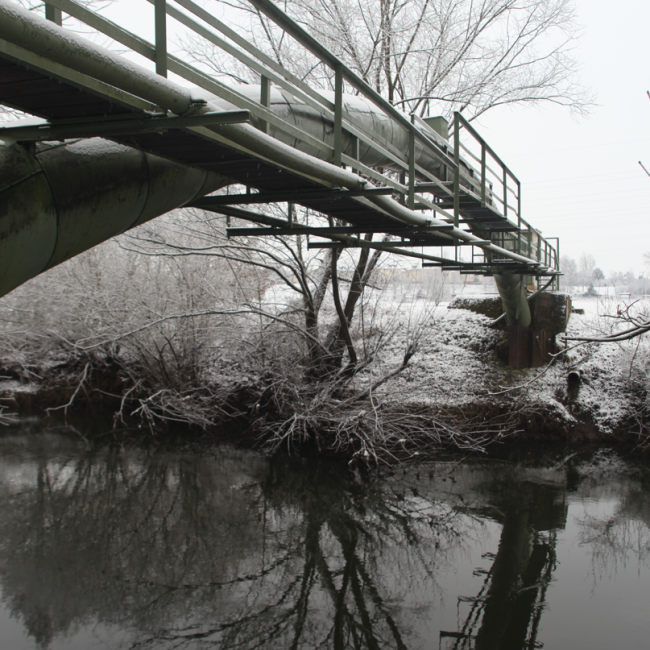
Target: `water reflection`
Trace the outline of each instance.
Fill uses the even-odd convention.
[[[568,518],[570,504],[588,499],[588,482],[565,468],[533,469],[513,461],[472,464],[441,463],[384,479],[364,480],[330,464],[283,458],[268,461],[251,452],[224,449],[202,454],[87,447],[62,436],[5,436],[0,442],[0,579],[5,609],[24,627],[23,647],[45,648],[98,646],[116,648],[407,648],[520,649],[537,647],[549,638],[542,623],[555,614],[547,609],[560,574],[558,544],[567,534],[567,521],[577,523],[575,542],[589,549],[593,564],[617,573],[616,562],[629,561],[634,536],[638,567],[647,568],[650,535],[648,489],[644,481],[610,482],[609,508],[584,510],[579,518]]]
[[[441,639],[447,639],[446,648],[474,648],[484,650],[496,648],[519,649],[536,647],[541,615],[544,607],[546,593],[556,567],[556,548],[557,531],[564,529],[568,508],[565,498],[565,485],[561,482],[531,482],[502,466],[499,478],[483,483],[481,487],[487,503],[502,527],[497,552],[489,558],[491,562],[489,569],[481,571],[486,576],[476,597],[461,599],[473,604],[459,632],[441,632]]]

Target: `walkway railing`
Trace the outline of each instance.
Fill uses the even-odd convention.
[[[267,134],[271,127],[314,148],[323,159],[338,166],[346,166],[394,192],[405,205],[412,209],[431,212],[434,217],[456,226],[463,224],[475,233],[482,219],[491,242],[546,266],[546,276],[559,272],[558,245],[554,246],[522,218],[521,185],[518,179],[462,115],[454,113],[452,133],[447,141],[416,115],[407,116],[395,108],[362,79],[269,0],[248,0],[251,4],[330,70],[334,88],[334,100],[306,83],[192,0],[147,0],[154,8],[155,42],[151,43],[72,0],[48,0],[45,4],[45,16],[58,24],[62,24],[62,14],[67,14],[155,64],[156,73],[163,76],[172,73],[250,113],[253,122]],[[260,95],[258,103],[233,87],[169,52],[167,38],[170,19],[241,63],[260,79]],[[273,85],[308,106],[333,124],[333,145],[286,121],[270,108],[270,91]],[[388,118],[402,127],[408,135],[408,146],[405,152],[388,140],[379,141],[359,120],[344,110],[344,92],[347,88],[355,91]],[[360,147],[371,150],[390,162],[391,171],[372,168],[359,160]],[[445,170],[443,178],[419,165],[415,154],[418,149],[423,150]],[[487,266],[499,260],[493,256],[484,256],[483,264]],[[483,210],[486,216],[476,217],[476,210]]]

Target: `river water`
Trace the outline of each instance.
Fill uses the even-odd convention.
[[[254,452],[221,446],[202,453],[100,446],[65,432],[30,423],[0,430],[0,648],[21,649],[377,648],[420,649],[637,649],[650,647],[650,465],[610,450],[525,449],[507,449],[499,459],[436,462],[369,479],[330,462],[282,457],[268,459]]]

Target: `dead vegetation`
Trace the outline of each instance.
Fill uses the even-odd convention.
[[[310,448],[367,465],[400,461],[450,447],[480,451],[492,440],[501,438],[516,430],[516,418],[509,414],[490,421],[448,413],[437,407],[412,407],[411,387],[401,393],[394,381],[409,369],[432,328],[433,310],[441,295],[440,286],[427,288],[435,298],[429,309],[405,319],[409,305],[384,307],[381,276],[376,273],[378,254],[328,251],[313,254],[300,239],[227,241],[222,217],[189,211],[160,221],[157,225],[92,250],[17,290],[2,300],[2,365],[16,382],[38,385],[40,398],[31,397],[31,404],[44,407],[47,412],[111,408],[116,426],[144,425],[144,430],[160,437],[168,424],[181,424],[216,433],[224,422],[239,421],[247,437],[269,452]]]

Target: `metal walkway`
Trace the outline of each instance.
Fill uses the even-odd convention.
[[[224,183],[243,187],[242,193],[195,198],[189,205],[244,219],[264,227],[229,229],[230,236],[308,234],[311,248],[339,246],[378,248],[420,259],[424,265],[499,276],[504,273],[555,279],[559,274],[558,249],[521,217],[521,183],[460,113],[455,113],[449,136],[443,119],[425,120],[399,112],[268,0],[248,0],[302,46],[307,55],[332,72],[334,93],[315,91],[190,0],[148,0],[155,7],[156,43],[149,43],[71,0],[50,0],[45,8],[49,21],[19,9],[12,0],[0,0],[0,103],[46,120],[40,125],[2,127],[0,137],[7,145],[102,138],[228,179]],[[170,19],[216,46],[260,76],[260,86],[235,88],[168,53],[166,31]],[[156,64],[156,73],[132,64],[127,58],[95,46],[60,26],[62,11]],[[319,226],[308,227],[286,219],[273,218],[249,206],[270,203],[298,204],[328,218]],[[193,85],[191,89],[166,79],[170,72]],[[382,241],[368,241],[359,236],[365,233],[383,234]]]

